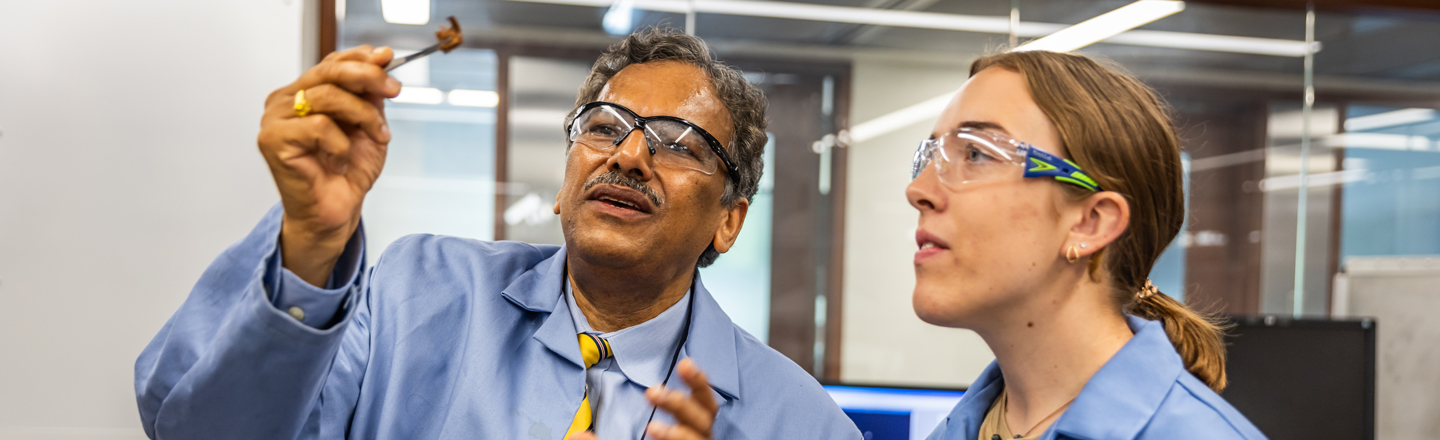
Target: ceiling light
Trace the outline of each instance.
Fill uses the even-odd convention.
[[[849,131],[849,142],[853,144],[870,140],[882,135],[916,123],[932,120],[938,117],[953,96],[952,92],[897,110],[853,126]]]
[[[445,98],[444,93],[437,89],[428,87],[402,87],[399,95],[391,99],[391,101],[400,103],[423,104],[439,104],[443,102]]]
[[[450,105],[458,106],[477,107],[497,107],[499,100],[499,96],[495,91],[456,89],[448,92],[448,101]]]
[[[634,14],[635,16],[634,0],[616,0],[603,16],[602,21],[602,26],[610,35],[625,35],[630,33],[633,28]]]
[[[430,0],[381,0],[382,15],[385,22],[396,24],[423,25],[428,24],[430,17]]]
[[[1345,131],[1350,132],[1363,131],[1430,121],[1437,119],[1437,113],[1434,109],[1418,108],[1409,108],[1346,119],[1344,125]]]
[[[1044,37],[1019,46],[1011,51],[1024,51],[1045,50],[1059,52],[1069,52],[1098,42],[1132,29],[1182,11],[1184,7],[1184,2],[1171,0],[1141,0],[1066,28]]]

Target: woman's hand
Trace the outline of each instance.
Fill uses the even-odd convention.
[[[651,387],[646,393],[648,400],[657,407],[673,415],[680,426],[674,426],[661,422],[651,422],[646,428],[646,438],[657,440],[708,440],[712,438],[712,429],[718,410],[718,406],[705,375],[690,359],[683,359],[677,367],[677,372],[692,391],[688,394],[680,391],[669,390],[661,386]],[[567,440],[599,440],[591,432],[583,432],[572,436]]]

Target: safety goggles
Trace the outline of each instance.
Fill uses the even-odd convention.
[[[648,150],[658,165],[694,170],[709,175],[715,173],[723,164],[731,178],[738,182],[739,178],[735,165],[719,142],[710,134],[692,122],[674,116],[659,116],[643,117],[618,104],[596,101],[581,106],[567,129],[569,140],[601,153],[613,154],[617,147],[637,129],[643,133]]]
[[[932,163],[941,182],[953,188],[959,185],[1021,177],[1047,177],[1093,191],[1102,191],[1098,184],[1074,163],[1023,142],[983,130],[971,128],[961,128],[949,132],[940,137],[922,141],[917,149],[912,166],[912,180],[917,177]]]

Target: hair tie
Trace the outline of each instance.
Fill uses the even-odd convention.
[[[1152,283],[1148,278],[1143,287],[1135,295],[1135,299],[1138,301],[1149,298],[1158,293],[1160,293],[1158,289]]]

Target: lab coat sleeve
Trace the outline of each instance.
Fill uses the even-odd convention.
[[[181,439],[342,439],[352,418],[368,356],[368,296],[363,254],[353,258],[355,266],[347,285],[329,291],[313,288],[284,270],[271,271],[277,253],[281,208],[274,207],[248,236],[227,249],[209,265],[184,302],[137,359],[135,375],[136,394],[143,427],[150,438]],[[301,322],[276,304],[305,304],[317,323]],[[283,293],[271,296],[268,286],[277,286]],[[319,310],[327,303],[334,307],[330,311]],[[330,319],[319,322],[328,311]],[[363,253],[362,245],[352,249]]]

